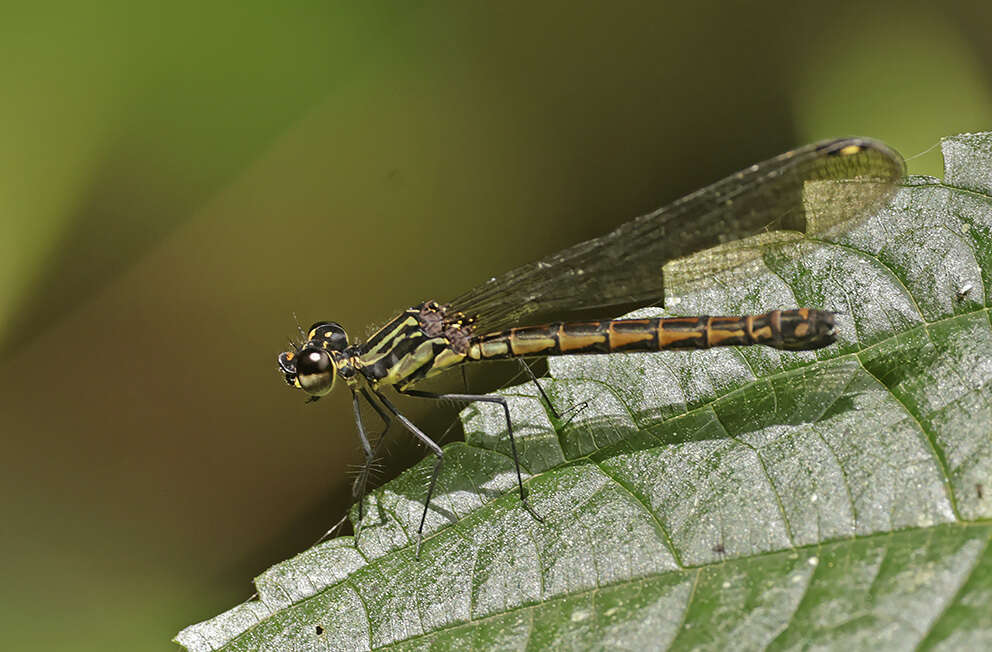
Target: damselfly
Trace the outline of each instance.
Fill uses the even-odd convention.
[[[406,396],[439,400],[491,402],[503,407],[522,505],[538,520],[542,520],[527,501],[507,400],[496,394],[432,393],[413,388],[420,382],[466,362],[534,356],[705,348],[717,346],[760,344],[786,350],[814,350],[834,342],[834,313],[813,309],[774,310],[760,315],[568,321],[575,313],[599,310],[603,315],[664,300],[663,264],[716,247],[696,272],[701,276],[738,267],[754,256],[754,248],[728,244],[773,230],[818,232],[842,226],[886,200],[905,171],[900,155],[877,140],[850,138],[815,143],[752,166],[598,237],[491,279],[447,304],[429,299],[406,310],[363,342],[351,342],[340,324],[320,321],[310,328],[300,346],[279,356],[278,362],[288,384],[307,392],[313,401],[331,391],[338,376],[351,390],[356,427],[366,458],[366,469],[355,488],[361,520],[367,470],[376,456],[361,416],[361,399],[370,404],[388,428],[394,418],[436,456],[418,529],[417,552],[444,454],[438,444],[400,412],[382,391],[387,386]],[[814,227],[802,198],[808,182],[835,182],[819,186]]]

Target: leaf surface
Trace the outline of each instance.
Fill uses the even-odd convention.
[[[176,640],[192,650],[559,648],[793,648],[809,646],[992,648],[992,324],[992,135],[978,134],[945,140],[946,179],[908,178],[889,205],[848,232],[825,239],[791,242],[755,261],[753,267],[680,295],[667,312],[647,308],[636,315],[749,313],[796,305],[838,310],[838,344],[816,352],[785,352],[759,347],[552,359],[544,387],[558,407],[585,406],[567,422],[552,419],[529,385],[502,390],[509,398],[531,502],[545,522],[534,520],[520,505],[502,415],[490,405],[474,404],[463,412],[467,442],[449,444],[418,562],[413,545],[432,458],[424,461],[372,494],[360,538],[339,537],[281,563],[257,578],[259,598],[181,632]]]

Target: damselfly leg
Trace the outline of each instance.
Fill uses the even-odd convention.
[[[539,522],[543,522],[543,518],[533,509],[527,499],[527,492],[523,483],[519,457],[507,400],[502,396],[486,394],[436,393],[417,390],[406,389],[399,392],[410,397],[441,401],[472,402],[484,402],[497,404],[501,406],[503,410],[514,463],[520,498],[525,509]],[[431,479],[418,529],[417,557],[419,558],[420,542],[428,509],[443,459],[440,448],[437,448],[436,454],[438,458]],[[432,442],[421,430],[417,438],[426,438]]]
[[[356,392],[352,392],[354,417],[359,437],[365,456],[365,462],[362,466],[353,486],[353,497],[357,499],[359,504],[359,523],[356,527],[356,537],[361,527],[361,523],[364,518],[364,500],[369,475],[375,464],[386,434],[392,422],[391,416],[371,398],[367,389],[363,387]],[[376,439],[373,447],[367,435],[362,417],[358,392],[362,394],[366,401],[375,411],[383,421],[383,429]]]

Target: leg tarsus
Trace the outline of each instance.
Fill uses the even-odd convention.
[[[420,521],[417,532],[417,540],[415,550],[415,559],[420,560],[420,550],[423,537],[423,530],[433,491],[436,484],[443,461],[443,452],[439,449],[434,453],[437,457],[432,474]]]
[[[520,364],[537,388],[545,404],[551,413],[555,421],[561,422],[565,416],[571,414],[561,425],[562,428],[567,427],[572,420],[576,416],[588,407],[588,401],[583,401],[566,409],[563,413],[559,414],[531,368],[523,359],[517,358]]]
[[[573,405],[564,412],[562,416],[569,415],[568,417],[561,426],[563,428],[568,426],[574,418],[588,407],[588,401],[583,400],[583,401]]]

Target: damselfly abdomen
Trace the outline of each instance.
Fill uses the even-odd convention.
[[[834,342],[834,314],[814,309],[775,310],[751,316],[575,321],[568,318],[595,309],[606,315],[619,309],[659,303],[665,298],[661,268],[666,262],[718,247],[694,273],[701,276],[738,267],[754,256],[755,248],[728,244],[775,229],[815,233],[843,226],[881,204],[890,194],[905,171],[900,155],[876,140],[851,138],[815,143],[752,166],[654,212],[632,220],[607,235],[572,246],[545,259],[491,279],[449,303],[426,301],[403,312],[364,342],[350,342],[342,326],[329,321],[313,324],[299,348],[279,355],[279,365],[289,385],[302,389],[314,400],[330,392],[339,376],[352,392],[355,421],[367,463],[356,489],[361,517],[366,474],[375,457],[360,413],[360,396],[371,405],[388,427],[394,417],[436,456],[418,530],[417,550],[444,455],[439,445],[398,411],[382,391],[386,386],[411,397],[496,403],[503,406],[522,504],[540,520],[527,502],[507,403],[503,396],[428,392],[415,389],[416,384],[466,362],[537,356],[707,348],[715,346],[764,345],[787,350],[814,350]],[[818,187],[814,221],[803,200],[807,182],[834,182]]]

